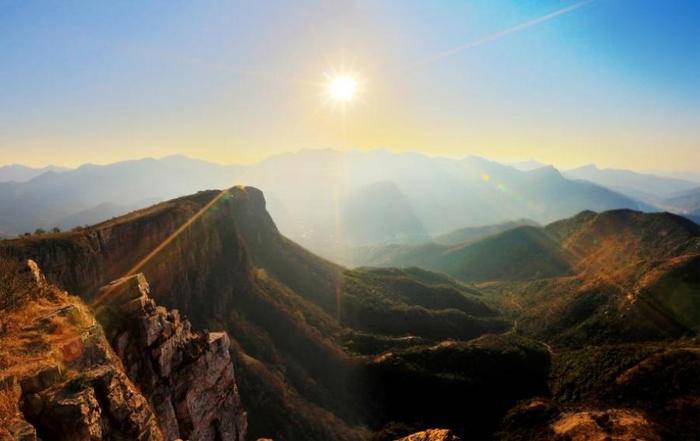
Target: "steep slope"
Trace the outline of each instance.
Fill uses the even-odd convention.
[[[254,436],[272,435],[297,440],[301,435],[323,440],[333,433],[340,439],[358,439],[358,435],[324,407],[340,411],[342,402],[355,402],[346,397],[348,389],[344,386],[352,366],[347,356],[330,338],[339,328],[333,319],[308,300],[253,266],[243,239],[237,229],[237,212],[244,223],[265,226],[264,200],[249,196],[245,189],[236,189],[231,192],[206,192],[166,203],[85,230],[20,240],[6,241],[0,252],[15,256],[34,255],[46,269],[47,277],[91,299],[102,285],[127,273],[134,266],[204,208],[208,207],[201,218],[175,238],[165,250],[147,261],[143,268],[158,302],[184,311],[197,327],[218,328],[222,326],[234,336],[232,344],[247,350],[238,356],[243,378],[240,385],[244,403],[250,414],[250,429]],[[253,390],[247,389],[254,378],[264,378]],[[265,396],[279,397],[293,395],[279,402],[280,398],[256,400]],[[344,413],[352,415],[357,409],[344,407]],[[268,233],[277,239],[279,234]]]
[[[11,439],[57,439],[62,440],[115,439],[168,440],[182,438],[203,441],[226,440],[243,441],[246,433],[246,414],[242,410],[228,349],[228,336],[224,333],[200,333],[192,330],[188,321],[180,319],[178,313],[158,306],[148,295],[148,285],[141,274],[112,283],[102,290],[96,321],[91,308],[48,283],[36,264],[30,260],[26,270],[15,261],[1,260],[1,281],[4,288],[0,307],[3,313],[0,352],[2,407],[0,418]]]
[[[244,441],[246,433],[247,420],[242,408],[229,352],[230,341],[226,332],[204,333],[193,332],[189,321],[181,319],[178,310],[169,311],[155,303],[149,296],[149,286],[142,273],[114,281],[100,290],[94,305],[97,309],[97,318],[104,326],[106,335],[122,361],[129,377],[133,378],[152,405],[165,439],[216,440]]]
[[[391,256],[390,264],[413,265],[446,273],[466,282],[488,283],[484,289],[495,294],[518,320],[520,330],[538,338],[566,345],[576,345],[586,341],[605,342],[670,338],[696,332],[700,325],[700,304],[698,275],[700,256],[700,226],[685,218],[667,213],[645,213],[629,210],[614,210],[602,213],[585,211],[571,218],[555,222],[544,227],[519,227],[468,245],[448,248],[430,244],[414,247],[409,254],[404,247]]]
[[[118,285],[132,287],[127,298],[142,299],[138,271],[148,277],[158,303],[183,311],[196,327],[228,330],[241,400],[249,415],[249,435],[284,440],[325,440],[394,439],[434,427],[450,428],[462,439],[492,438],[507,410],[521,400],[543,395],[554,401],[556,419],[544,418],[544,426],[569,427],[570,414],[621,421],[646,411],[643,402],[660,393],[655,391],[636,399],[641,379],[617,400],[596,392],[590,407],[557,391],[574,382],[577,397],[606,373],[604,362],[597,368],[560,370],[586,345],[632,345],[643,352],[654,341],[695,336],[698,226],[678,216],[621,210],[603,213],[587,212],[543,228],[521,226],[454,250],[446,264],[467,262],[466,277],[485,282],[477,289],[444,275],[420,269],[346,269],[314,255],[281,234],[266,209],[265,199],[258,189],[238,187],[224,192],[208,191],[164,203],[83,230],[37,236],[0,242],[0,255],[12,262],[32,257],[40,261],[52,281],[100,304],[107,295],[98,293],[103,285],[126,274]],[[185,328],[184,320],[138,300],[137,316],[121,315],[117,323],[131,322],[146,330],[135,345],[120,345],[124,329],[110,326],[109,313],[100,315],[119,354],[124,356],[127,372],[140,371],[129,355],[166,345],[166,328]],[[679,354],[639,364],[653,368],[637,370],[661,384],[673,380],[696,343],[679,341]],[[649,433],[676,434],[690,429],[684,426],[657,431],[657,424],[667,427],[676,404],[688,414],[697,408],[690,397],[674,395],[649,412]],[[145,393],[159,390],[161,374],[168,364],[155,356],[153,374],[138,374],[136,382]],[[153,400],[154,413],[181,416],[176,395],[154,394],[166,400]],[[221,356],[220,338],[185,337],[196,348],[208,347]],[[614,357],[615,350],[597,359],[610,360],[616,372],[633,366]],[[615,408],[630,405],[633,409],[622,417]],[[514,321],[506,320],[493,305],[504,308]],[[177,425],[181,435],[192,429]]]
[[[15,261],[1,260],[3,293],[1,308],[3,321],[1,333],[0,370],[4,406],[0,415],[13,439],[24,439],[21,434],[49,439],[117,439],[166,440],[182,438],[203,441],[223,439],[242,441],[246,435],[246,414],[242,410],[228,350],[230,341],[225,333],[200,333],[192,330],[188,321],[180,319],[177,311],[168,311],[149,298],[147,283],[141,274],[115,282],[102,289],[96,322],[91,308],[47,282],[36,263],[30,260],[26,270]]]
[[[114,439],[165,440],[150,404],[128,377],[87,307],[80,300],[65,293],[46,283],[37,266],[31,260],[27,269],[13,262],[2,261],[0,276],[3,288],[2,305],[2,331],[0,335],[0,438],[14,440],[50,439],[63,440]]]
[[[631,282],[652,270],[660,261],[700,253],[700,226],[682,217],[666,213],[642,213],[629,210],[614,210],[599,214],[584,212],[573,218],[548,225],[545,230],[559,239],[561,246],[575,256],[578,269],[592,273],[604,273],[608,279],[612,278],[619,283]]]
[[[453,248],[441,254],[433,263],[430,268],[445,272],[466,281],[511,280],[521,280],[552,277],[571,274],[570,257],[549,234],[541,228],[524,226],[516,228],[469,245]]]
[[[83,230],[11,240],[0,243],[0,255],[16,259],[32,256],[45,266],[48,278],[91,300],[106,282],[134,272],[135,266],[147,276],[157,302],[184,311],[196,327],[223,328],[230,332],[243,404],[248,411],[251,436],[273,436],[277,439],[364,439],[369,429],[387,423],[370,417],[377,411],[366,387],[370,379],[355,351],[367,354],[367,345],[359,351],[357,339],[398,342],[407,336],[426,343],[445,338],[471,338],[487,332],[503,332],[511,325],[483,301],[479,293],[445,277],[421,271],[348,271],[309,252],[280,234],[265,208],[265,200],[259,189],[238,187],[224,192],[205,192],[161,204]]]
[[[467,282],[523,280],[560,276],[572,273],[572,265],[570,256],[551,235],[541,228],[522,226],[474,242],[456,246],[448,246],[429,243],[413,246],[396,245],[367,251],[363,257],[355,257],[369,265],[407,267],[414,266],[445,273]]]
[[[588,342],[616,342],[666,339],[692,334],[698,330],[700,305],[698,277],[700,249],[700,229],[698,225],[681,217],[665,213],[646,214],[632,211],[619,210],[598,214],[587,211],[573,218],[551,224],[544,229],[560,243],[562,249],[570,255],[574,276],[546,280],[506,283],[493,287],[494,291],[505,295],[505,305],[511,305],[519,316],[519,326],[522,331],[559,345],[575,346]]]

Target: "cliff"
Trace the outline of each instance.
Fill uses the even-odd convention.
[[[3,265],[3,270],[18,270],[3,273],[3,286],[16,288],[11,292],[5,292],[5,300],[12,295],[13,302],[2,309],[3,322],[0,337],[0,366],[3,377],[0,381],[0,440],[33,440],[37,439],[68,440],[129,439],[161,441],[165,439],[150,404],[125,373],[120,362],[107,341],[100,325],[96,323],[88,308],[78,299],[48,284],[34,262],[30,261],[29,268],[10,268],[8,264]]]
[[[0,262],[2,293],[0,335],[0,440],[95,440],[124,439],[161,441],[178,439],[242,441],[245,437],[246,416],[241,407],[228,348],[229,342],[226,333],[199,333],[192,331],[189,322],[180,319],[177,311],[167,311],[149,298],[147,284],[141,275],[117,281],[104,289],[111,294],[103,299],[99,308],[105,328],[98,322],[90,309],[78,298],[70,295],[47,282],[35,262],[29,261],[26,266],[5,260]]]
[[[200,413],[184,407],[186,391],[164,396],[160,389],[196,372],[198,351],[208,343],[202,338],[187,337],[187,331],[173,340],[168,335],[180,320],[143,301],[130,302],[143,296],[137,279],[127,278],[100,292],[102,286],[126,274],[143,273],[153,290],[148,295],[164,307],[182,310],[195,328],[223,329],[229,332],[243,405],[249,413],[249,436],[286,440],[366,440],[371,432],[390,422],[386,415],[407,416],[396,412],[390,398],[372,396],[378,373],[366,363],[381,351],[417,342],[435,343],[444,338],[468,338],[509,329],[511,325],[482,300],[480,293],[443,276],[419,270],[348,270],[318,257],[282,235],[267,212],[264,194],[256,188],[237,187],[224,191],[209,191],[169,201],[81,230],[0,242],[0,255],[13,260],[35,258],[44,269],[49,280],[100,306],[99,316],[107,330],[108,338],[124,361],[127,372],[152,403],[159,420],[167,421],[165,432],[182,436],[196,432],[195,425],[217,428],[222,420],[205,409]],[[194,351],[182,374],[168,375],[169,368]],[[126,334],[139,344],[123,345],[120,339]],[[118,285],[127,293],[114,296]],[[224,378],[212,378],[210,383],[225,382]],[[426,382],[440,381],[428,375]],[[132,358],[149,362],[132,363]]]
[[[244,441],[248,420],[240,402],[229,351],[230,342],[227,334],[223,332],[194,332],[189,321],[181,319],[178,310],[169,311],[155,303],[149,296],[149,286],[142,273],[114,281],[99,291],[97,304],[98,316],[105,328],[109,339],[123,363],[128,374],[150,400],[160,423],[160,427],[167,439],[212,440]]]

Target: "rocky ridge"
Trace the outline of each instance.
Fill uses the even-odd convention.
[[[182,439],[243,441],[248,423],[241,406],[229,352],[229,339],[226,333],[202,333],[193,331],[188,321],[181,319],[177,311],[168,311],[148,297],[148,285],[142,274],[118,280],[103,289],[98,308],[101,324],[82,301],[48,283],[36,264],[30,260],[26,266],[0,260],[2,293],[0,338],[0,440],[98,440],[123,439],[153,441]]]
[[[23,440],[49,439],[61,441],[113,439],[124,439],[160,441],[165,440],[149,402],[127,376],[119,360],[106,340],[100,325],[96,323],[85,305],[78,299],[48,284],[34,262],[30,260],[28,269],[23,268],[17,276],[29,297],[22,299],[11,308],[3,310],[4,325],[0,337],[0,361],[3,377],[0,381],[0,440]]]
[[[454,434],[451,430],[445,429],[427,429],[427,430],[415,433],[399,439],[395,441],[461,441],[461,438]]]
[[[246,414],[242,410],[229,351],[230,341],[226,332],[193,332],[190,322],[181,318],[178,310],[169,310],[156,304],[149,296],[149,285],[142,274],[119,279],[102,288],[98,294],[98,316],[105,327],[109,339],[123,363],[129,375],[150,399],[163,431],[167,439],[214,440],[241,441],[245,439],[247,424]]]

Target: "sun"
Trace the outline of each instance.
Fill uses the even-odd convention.
[[[347,103],[355,99],[358,91],[358,82],[351,74],[338,74],[340,75],[335,75],[330,78],[327,87],[327,92],[330,98],[341,103]]]

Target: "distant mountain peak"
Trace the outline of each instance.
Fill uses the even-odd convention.
[[[45,173],[52,173],[63,172],[69,170],[68,168],[51,165],[44,167],[37,168],[18,164],[10,164],[8,165],[0,166],[0,182],[25,182],[30,180]]]
[[[562,177],[560,171],[552,165],[547,165],[527,172],[530,176],[545,177]]]

